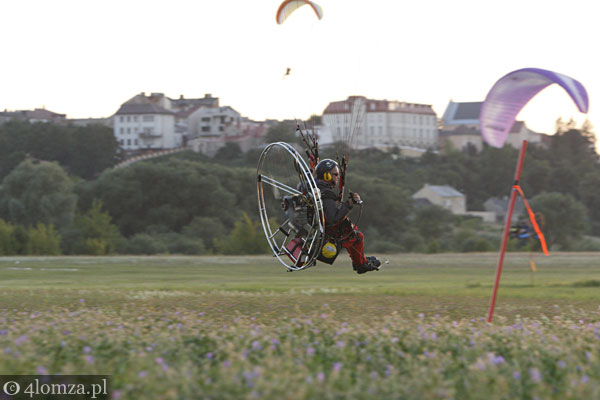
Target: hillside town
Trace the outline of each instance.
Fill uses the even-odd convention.
[[[232,106],[220,104],[219,98],[209,93],[200,98],[187,98],[182,95],[173,99],[162,93],[146,93],[142,92],[123,102],[114,114],[105,118],[69,119],[66,114],[54,112],[43,108],[0,112],[0,124],[12,119],[77,125],[102,124],[112,128],[117,142],[128,158],[150,153],[178,149],[188,149],[211,156],[228,143],[236,144],[242,152],[265,146],[264,137],[269,128],[279,122],[275,120],[256,121],[244,116]],[[405,156],[418,157],[428,150],[436,151],[449,143],[457,149],[461,150],[471,146],[479,152],[483,145],[479,125],[479,116],[482,102],[455,102],[450,100],[443,114],[439,116],[430,105],[413,103],[399,100],[371,99],[361,96],[350,96],[346,99],[331,101],[323,111],[319,119],[321,123],[313,128],[318,132],[320,144],[325,145],[341,139],[350,125],[359,126],[360,132],[355,143],[358,149],[374,148],[386,151],[396,148]],[[510,132],[506,144],[518,148],[523,139],[536,144],[545,144],[549,135],[532,131],[524,121],[516,121]],[[356,121],[356,115],[362,116]]]

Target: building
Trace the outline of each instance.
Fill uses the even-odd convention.
[[[441,119],[442,127],[439,133],[439,144],[441,148],[447,143],[451,143],[453,147],[459,150],[472,146],[480,152],[483,147],[484,142],[481,134],[479,116],[483,102],[466,102],[458,103],[451,100],[448,105]],[[504,144],[519,149],[523,140],[527,140],[530,144],[540,144],[544,145],[547,141],[548,135],[535,132],[528,128],[524,121],[515,121]]]
[[[352,137],[353,143],[358,149],[373,147],[382,149],[401,148],[412,148],[424,151],[428,149],[437,149],[438,141],[437,116],[430,105],[410,103],[398,101],[368,99],[362,96],[351,96],[345,100],[330,103],[323,112],[323,124],[329,128],[333,141],[345,141]]]
[[[209,155],[213,155],[228,142],[237,143],[243,152],[258,145],[265,132],[264,124],[242,117],[232,106],[219,106],[219,99],[209,94],[197,99],[187,99],[182,95],[174,100],[161,93],[152,93],[148,95],[142,93],[135,96],[123,104],[114,116],[114,134],[122,148],[127,151],[136,152],[147,150],[153,151],[185,147]]]
[[[433,185],[425,184],[425,186],[411,196],[415,200],[421,200],[423,199],[428,201],[432,204],[445,208],[453,214],[466,214],[466,196],[455,189],[447,185]]]
[[[416,204],[433,204],[441,207],[449,211],[455,215],[466,215],[478,217],[487,222],[496,222],[496,214],[492,211],[466,211],[466,196],[455,189],[447,185],[433,185],[425,184],[420,190],[414,193],[412,197]]]
[[[61,114],[50,111],[43,108],[37,108],[33,110],[23,110],[11,111],[5,110],[4,112],[0,112],[0,125],[10,120],[19,120],[28,121],[32,123],[38,122],[47,123],[67,123],[66,114]]]
[[[175,132],[175,112],[171,110],[170,100],[160,93],[152,93],[149,97],[142,93],[125,102],[114,115],[114,133],[118,143],[124,150],[129,151],[144,149],[151,150],[157,150],[181,147],[183,143],[183,134]]]

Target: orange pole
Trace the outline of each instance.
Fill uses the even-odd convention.
[[[491,322],[495,306],[497,293],[500,280],[505,252],[511,225],[512,216],[517,194],[516,190],[512,187],[508,210],[507,211],[505,226],[499,257],[495,280],[488,315],[487,322]],[[527,141],[524,140],[520,151],[515,172],[513,186],[519,185],[523,162],[527,146]]]

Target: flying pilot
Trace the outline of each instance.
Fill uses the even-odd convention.
[[[362,203],[359,193],[351,193],[348,201],[343,201],[340,197],[334,190],[339,185],[340,175],[340,170],[337,162],[330,159],[324,159],[317,164],[314,172],[316,180],[317,186],[320,190],[325,218],[325,227],[328,240],[336,242],[348,251],[350,257],[353,263],[353,268],[359,275],[371,271],[378,270],[382,263],[374,256],[365,257],[364,252],[364,236],[350,220],[348,215],[353,206]]]

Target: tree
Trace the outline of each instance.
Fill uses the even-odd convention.
[[[251,220],[247,213],[243,213],[242,220],[235,222],[233,231],[226,237],[216,240],[216,246],[219,251],[224,254],[262,254],[267,253],[269,248],[260,223]]]
[[[0,219],[0,255],[12,255],[17,253],[17,247],[16,240],[13,233],[14,232],[14,228],[11,224],[4,221],[5,220]]]
[[[453,221],[453,216],[448,210],[436,205],[422,207],[417,209],[413,226],[415,227],[426,242],[439,237],[450,229]]]
[[[72,252],[76,254],[83,254],[102,255],[111,254],[115,252],[120,235],[118,227],[111,222],[112,218],[106,211],[102,211],[102,200],[94,199],[92,206],[87,212],[76,216],[73,227],[76,232],[76,237],[72,246]]]
[[[102,171],[115,165],[117,161],[117,151],[119,147],[113,131],[110,127],[95,124],[84,127],[73,128],[71,132],[71,145],[70,150],[64,164],[68,168],[70,172],[85,179],[90,179],[96,176]]]
[[[229,160],[233,160],[237,159],[241,157],[243,153],[240,147],[237,143],[232,143],[228,142],[216,152],[215,157],[216,159]]]
[[[183,229],[183,233],[190,238],[195,238],[201,240],[208,249],[215,249],[214,242],[215,240],[224,236],[226,232],[223,224],[218,218],[198,216],[192,220],[192,222]]]
[[[34,226],[40,223],[54,226],[60,230],[70,225],[74,216],[76,204],[76,197],[73,191],[73,184],[71,180],[58,163],[53,162],[35,161],[28,159],[20,164],[4,179],[0,193],[0,216],[13,223],[28,226]]]
[[[563,250],[569,249],[573,241],[579,240],[588,229],[587,218],[587,210],[583,204],[575,200],[571,194],[566,194],[555,192],[546,192],[536,196],[531,199],[531,206],[534,211],[540,213],[544,216],[545,222],[544,232],[548,246],[555,245],[559,246]]]
[[[270,143],[277,142],[281,141],[289,143],[297,143],[301,141],[300,137],[295,134],[295,128],[288,123],[281,122],[276,125],[270,127],[267,132],[264,138],[265,143]]]
[[[25,246],[24,254],[31,255],[61,255],[61,236],[57,233],[52,225],[47,226],[41,223],[37,223],[36,227],[28,227],[28,239]]]

